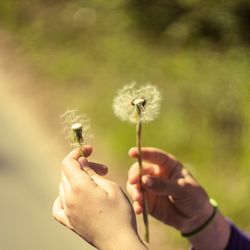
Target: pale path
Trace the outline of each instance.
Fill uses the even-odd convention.
[[[57,189],[60,176],[59,166],[64,153],[59,147],[58,133],[54,136],[51,130],[45,128],[46,126],[42,123],[41,118],[34,105],[35,100],[31,101],[27,95],[25,99],[17,88],[19,79],[18,76],[13,77],[10,73],[11,69],[7,69],[3,57],[4,51],[0,49],[0,226],[0,250],[71,250],[94,249],[70,231],[66,229],[52,218],[51,212],[51,208],[53,201],[57,194]]]

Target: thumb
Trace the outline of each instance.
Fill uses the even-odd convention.
[[[156,177],[153,177],[148,175],[144,175],[142,178],[142,184],[145,189],[159,195],[174,195],[178,192],[179,188],[178,184],[176,182],[172,181],[166,181]]]
[[[91,167],[89,163],[86,158],[82,158],[80,162],[81,166],[81,169],[87,173],[96,184],[97,185],[101,188],[107,193],[110,194],[111,191],[109,181],[102,177],[96,172]]]

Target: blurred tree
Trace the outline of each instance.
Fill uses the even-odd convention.
[[[53,36],[57,39],[69,39],[72,37],[85,36],[79,32],[84,31],[87,38],[91,32],[101,32],[102,30],[99,26],[104,27],[104,23],[113,24],[115,21],[117,26],[120,22],[120,17],[117,12],[129,13],[131,20],[129,29],[136,31],[148,38],[156,40],[168,44],[168,42],[193,45],[205,41],[209,42],[216,45],[231,46],[239,44],[250,45],[250,39],[249,25],[250,21],[250,3],[246,0],[230,0],[226,1],[218,0],[205,1],[201,0],[131,0],[109,1],[108,3],[104,1],[90,0],[86,1],[80,0],[73,1],[47,0],[35,0],[31,3],[27,0],[7,0],[0,2],[0,23],[14,29],[19,29],[33,24],[42,26],[49,32],[48,36]],[[101,16],[102,20],[96,26],[97,16]],[[108,10],[112,12],[113,17],[109,18]]]
[[[143,30],[147,34],[151,36],[157,37],[163,33],[170,24],[177,21],[179,17],[185,14],[188,9],[176,1],[154,0],[128,0],[128,7],[133,17],[137,22],[138,28]]]
[[[235,7],[234,12],[237,18],[238,27],[240,36],[245,43],[250,44],[250,2],[248,1],[242,1],[238,3],[236,3]]]
[[[227,45],[233,45],[239,42],[249,44],[250,42],[249,28],[250,18],[250,3],[247,1],[208,1],[195,0],[191,1],[181,0],[129,0],[127,6],[140,31],[147,36],[154,39],[159,39],[159,36],[165,37],[164,41],[166,42],[174,40],[184,43],[191,41],[197,43],[197,41],[207,41],[218,44]]]

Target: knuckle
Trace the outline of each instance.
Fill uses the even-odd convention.
[[[76,194],[82,193],[84,190],[84,185],[83,185],[84,183],[82,179],[82,178],[77,177],[74,181],[74,182],[71,183],[72,191]]]
[[[109,183],[111,188],[114,189],[120,189],[120,187],[116,182],[110,181]]]
[[[66,211],[68,212],[73,209],[75,208],[75,202],[72,201],[74,200],[68,199],[65,200],[66,208],[67,208]]]
[[[88,167],[84,167],[83,170],[90,176],[92,176],[96,174],[96,173],[92,168]]]
[[[73,216],[72,209],[70,208],[66,208],[65,210],[65,214],[68,220],[71,221],[73,220]]]
[[[186,190],[192,188],[193,184],[192,186],[192,183],[182,178],[178,180],[178,183],[181,188]]]
[[[118,196],[124,193],[123,192],[123,191],[119,184],[115,183],[117,182],[110,181],[109,183],[111,190],[112,188],[112,193],[116,196]]]
[[[184,167],[182,165],[182,168],[180,170],[181,175],[185,178],[187,178],[191,177],[191,175],[188,170]]]
[[[180,187],[184,187],[186,184],[185,180],[182,178],[181,177],[178,181],[178,183]]]
[[[139,166],[137,162],[133,164],[130,168],[128,174],[130,176],[136,174],[139,170]]]
[[[66,164],[67,166],[67,161],[65,157],[61,162],[61,165],[63,168]]]
[[[63,159],[62,163],[61,161],[61,167],[63,171],[64,169],[64,171],[68,169],[69,163],[67,159]]]

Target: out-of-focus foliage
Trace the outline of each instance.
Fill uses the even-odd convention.
[[[0,2],[0,21],[12,28],[21,29],[25,26],[30,25],[40,28],[45,28],[44,25],[48,25],[47,30],[47,35],[61,39],[71,39],[80,35],[78,32],[85,31],[100,32],[110,28],[109,24],[113,26],[114,31],[126,25],[131,32],[139,33],[148,38],[162,42],[166,44],[171,43],[190,44],[206,41],[222,45],[233,45],[244,44],[249,45],[250,41],[249,29],[250,17],[250,3],[246,0],[210,1],[194,0],[190,1],[186,0],[133,0],[123,1],[121,0],[104,2],[95,0],[89,1],[75,0],[77,1],[48,1],[36,0],[31,2],[26,0],[14,1],[16,0],[9,0]],[[129,19],[129,25],[124,19],[122,13],[128,15]],[[60,32],[63,28],[63,34]]]
[[[229,45],[233,45],[241,43],[245,44],[249,44],[250,40],[249,34],[250,12],[250,2],[245,0],[239,1],[230,0],[228,1],[209,1],[195,0],[191,1],[185,0],[173,0],[169,1],[163,0],[129,0],[129,8],[140,30],[146,35],[154,39],[162,39],[166,44],[169,40],[176,42],[187,44],[196,42],[207,41],[218,44]]]
[[[143,144],[161,147],[175,154],[185,162],[192,162],[188,166],[214,197],[220,200],[223,211],[246,229],[250,229],[248,196],[250,188],[250,131],[249,127],[250,117],[250,54],[249,50],[250,36],[250,2],[241,0],[216,1],[182,0],[111,0],[107,1],[103,0],[32,0],[6,0],[0,2],[0,26],[11,31],[25,60],[29,61],[35,71],[47,84],[33,87],[52,92],[54,97],[50,105],[58,105],[60,109],[80,107],[80,111],[90,114],[93,124],[93,129],[98,135],[95,140],[108,148],[113,159],[118,162],[122,159],[121,168],[130,165],[126,153],[128,148],[134,144],[134,127],[117,120],[112,113],[112,105],[113,97],[123,84],[135,80],[142,84],[148,81],[158,85],[164,98],[160,117],[154,123],[144,126]]]

